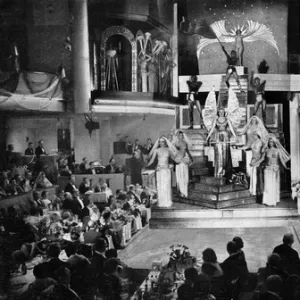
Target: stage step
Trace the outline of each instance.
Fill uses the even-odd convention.
[[[258,218],[226,218],[216,219],[186,218],[171,218],[167,219],[163,218],[159,219],[150,219],[150,224],[149,222],[150,229],[160,229],[169,228],[167,229],[176,228],[242,228],[265,227],[270,227],[293,226],[299,224],[299,220],[298,216],[294,216],[290,217]]]
[[[193,168],[195,167],[191,168],[191,175],[194,176],[203,176],[208,175],[209,171],[209,169],[205,167],[199,168]]]
[[[225,185],[226,183],[226,178],[220,177],[211,177],[203,176],[202,178],[201,176],[200,183],[211,185]]]
[[[193,190],[197,190],[207,192],[220,193],[224,193],[228,192],[244,190],[245,188],[245,187],[238,185],[234,184],[222,185],[208,185],[204,183],[199,183],[197,182],[193,184]]]
[[[195,195],[194,196],[190,190],[188,198],[181,197],[177,195],[173,197],[174,202],[190,204],[191,205],[197,206],[205,208],[218,209],[230,208],[231,207],[247,205],[256,203],[256,197],[250,196],[246,196],[235,199],[217,200],[211,198],[217,198],[217,195],[212,196],[203,194],[200,197],[199,194]],[[246,191],[245,194],[249,193],[250,192]]]

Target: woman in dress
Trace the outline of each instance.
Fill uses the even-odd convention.
[[[157,207],[168,207],[172,206],[172,197],[171,174],[171,169],[173,168],[173,164],[169,164],[169,158],[174,159],[176,154],[176,150],[169,140],[166,137],[162,136],[156,142],[151,151],[149,155],[151,158],[147,166],[152,165],[157,156],[158,160],[158,164],[156,170],[157,190],[158,198]]]
[[[189,146],[190,142],[189,142],[187,137],[186,136],[182,131],[178,131],[175,136],[175,138],[173,144],[176,148],[177,151],[175,156],[176,168],[176,177],[177,189],[181,197],[187,197],[188,195],[189,173],[189,166],[190,162],[193,162],[193,159],[189,151]]]
[[[280,166],[287,168],[286,164],[290,157],[289,155],[280,143],[276,138],[271,136],[268,142],[268,147],[265,153],[265,159],[266,165],[264,173],[264,185],[263,200],[263,204],[270,206],[275,206],[280,200]]]
[[[230,138],[229,134],[230,132],[236,137],[234,129],[230,121],[227,117],[224,108],[219,108],[217,116],[211,128],[207,137],[207,142],[214,132],[215,145],[215,149],[214,154],[215,155],[214,162],[214,170],[215,168],[214,177],[223,177],[225,176],[229,178],[231,177],[232,167],[231,157],[230,150]]]

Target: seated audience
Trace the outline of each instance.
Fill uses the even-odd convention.
[[[57,283],[49,287],[42,292],[41,295],[40,299],[47,300],[80,300],[80,298],[75,291],[70,288],[71,280],[71,274],[69,269],[65,267],[61,267],[55,272],[55,276],[57,279]]]
[[[89,169],[90,169],[88,166],[88,160],[85,156],[82,160],[82,163],[80,163],[79,168],[81,174],[87,174],[89,173]]]
[[[202,268],[201,270],[203,274],[205,274],[211,278],[214,277],[218,277],[223,275],[223,272],[221,267],[217,261],[217,257],[215,252],[214,250],[210,248],[206,248],[203,252],[202,254],[203,262]]]
[[[32,190],[33,182],[32,177],[32,173],[30,172],[26,172],[25,174],[25,178],[22,182],[22,187],[24,191],[24,192],[28,192]]]
[[[193,288],[195,284],[197,276],[198,276],[198,271],[194,268],[193,267],[185,269],[184,273],[185,279],[185,283],[191,288]]]
[[[35,152],[35,154],[38,158],[42,155],[47,155],[46,150],[44,148],[44,142],[45,141],[41,140],[39,141],[38,142],[38,147],[36,147]]]
[[[112,190],[108,187],[107,183],[103,183],[103,184],[101,188],[101,192],[104,192],[106,194],[107,198],[108,200],[109,198],[109,197],[113,195],[113,194]]]
[[[216,300],[216,298],[211,293],[212,286],[210,278],[204,274],[199,274],[196,278],[194,286],[194,290],[196,295],[196,298],[194,299],[201,300]]]
[[[28,147],[25,151],[25,155],[30,155],[30,156],[34,155],[34,153],[33,142],[29,142],[28,145]]]
[[[84,195],[89,189],[90,191],[90,181],[87,177],[83,177],[83,180],[79,187],[79,190],[80,194]]]
[[[52,204],[52,202],[48,199],[49,193],[47,190],[45,190],[41,192],[41,200],[43,203],[44,207],[49,208],[50,208],[50,207]]]
[[[33,188],[34,189],[38,188],[43,189],[52,187],[52,183],[46,178],[46,174],[44,172],[40,172],[38,176],[35,181]]]
[[[147,144],[144,145],[143,149],[143,153],[146,155],[148,155],[152,149],[153,148],[153,144],[151,138],[148,138],[147,140]]]
[[[38,209],[42,209],[46,208],[44,202],[42,201],[41,194],[39,191],[33,191],[33,200],[32,205],[33,207]]]
[[[110,173],[120,173],[121,171],[117,165],[115,160],[112,156],[109,161],[109,163],[105,168],[105,173],[109,174]]]
[[[181,285],[180,285],[177,291],[178,296],[178,300],[187,300],[196,299],[195,291],[189,284],[185,283]]]
[[[65,199],[63,203],[63,209],[68,210],[69,210],[75,215],[76,215],[80,216],[82,212],[83,207],[84,207],[83,203],[78,201],[79,191],[74,189],[73,194],[74,192],[73,197],[71,193],[67,192],[65,194]]]
[[[56,284],[56,282],[53,278],[49,278],[49,277],[44,278],[43,269],[43,264],[39,264],[34,267],[33,272],[35,279],[29,286],[27,291],[26,292],[26,298],[24,296],[24,299],[28,299],[34,300],[39,299],[42,292],[49,287]]]
[[[277,253],[281,257],[282,263],[283,268],[289,272],[295,274],[299,274],[300,272],[300,262],[298,253],[294,248],[293,250],[292,246],[294,242],[294,238],[293,234],[289,233],[290,234],[285,234],[283,237],[283,244],[280,245],[274,248],[273,253]]]
[[[74,175],[70,175],[68,181],[68,182],[65,187],[64,191],[72,194],[75,189],[77,189],[77,187],[75,183],[75,177]]]
[[[127,196],[129,196],[133,197],[134,201],[134,203],[139,204],[141,204],[141,200],[139,196],[137,194],[135,190],[135,186],[134,185],[130,185],[128,188]]]
[[[13,177],[10,181],[10,183],[7,188],[7,194],[10,195],[17,195],[21,193],[24,193],[24,191],[22,187],[18,184],[16,179],[14,178]]]
[[[42,273],[43,278],[45,278],[49,277],[59,281],[59,278],[55,276],[57,275],[54,273],[62,267],[63,268],[69,267],[67,263],[60,260],[59,257],[61,250],[60,246],[56,243],[51,243],[48,248],[47,251],[47,255],[49,259],[49,261],[42,263]]]
[[[127,280],[121,277],[122,269],[122,267],[117,259],[113,258],[109,258],[111,259],[107,259],[104,263],[103,269],[104,273],[104,278],[103,283],[104,287],[102,290],[102,294],[104,298],[111,299],[128,299],[129,297],[129,288]]]

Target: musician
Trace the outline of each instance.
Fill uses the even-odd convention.
[[[47,155],[46,150],[44,148],[44,142],[45,141],[41,140],[38,142],[38,146],[35,150],[35,154],[38,158],[39,157],[42,155]]]
[[[28,147],[25,151],[25,155],[34,155],[34,153],[33,142],[29,142],[28,145]]]

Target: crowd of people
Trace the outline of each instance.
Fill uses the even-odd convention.
[[[2,209],[0,223],[1,231],[0,270],[1,276],[1,294],[9,291],[9,278],[12,273],[20,272],[25,275],[27,271],[26,263],[38,257],[42,257],[43,262],[34,268],[35,282],[31,284],[22,299],[55,299],[47,292],[42,292],[49,286],[51,293],[62,293],[61,299],[78,299],[76,295],[82,299],[93,299],[94,295],[104,291],[99,291],[99,282],[104,266],[105,251],[108,251],[107,257],[111,258],[105,266],[109,271],[109,278],[115,279],[115,273],[123,264],[117,260],[117,249],[123,249],[133,233],[139,231],[148,221],[146,209],[150,207],[150,202],[154,195],[145,187],[130,185],[127,191],[119,190],[114,194],[105,181],[101,179],[94,185],[86,177],[77,188],[74,175],[70,175],[64,190],[59,190],[57,195],[50,195],[44,185],[41,190],[33,190],[33,196],[27,212],[12,206],[6,210]],[[104,201],[96,201],[98,195],[105,196]],[[89,284],[81,288],[79,282],[84,283],[87,279]],[[65,256],[66,264],[59,259],[59,255]],[[124,230],[124,225],[131,231],[129,235]],[[87,275],[82,278],[82,274],[92,274]],[[118,281],[111,284],[119,284]]]
[[[246,299],[257,300],[295,300],[300,298],[300,262],[298,252],[291,247],[295,240],[293,234],[285,234],[283,238],[283,243],[275,248],[272,253],[268,258],[266,266],[258,269],[257,274],[249,273],[246,258],[243,249],[244,244],[242,238],[236,237],[231,241],[227,243],[227,251],[229,256],[222,263],[218,263],[216,254],[214,250],[210,248],[205,249],[202,254],[202,265],[200,270],[193,268],[187,268],[184,273],[185,277],[185,282],[177,289],[178,299],[183,300],[204,300],[227,299],[242,300]]]

